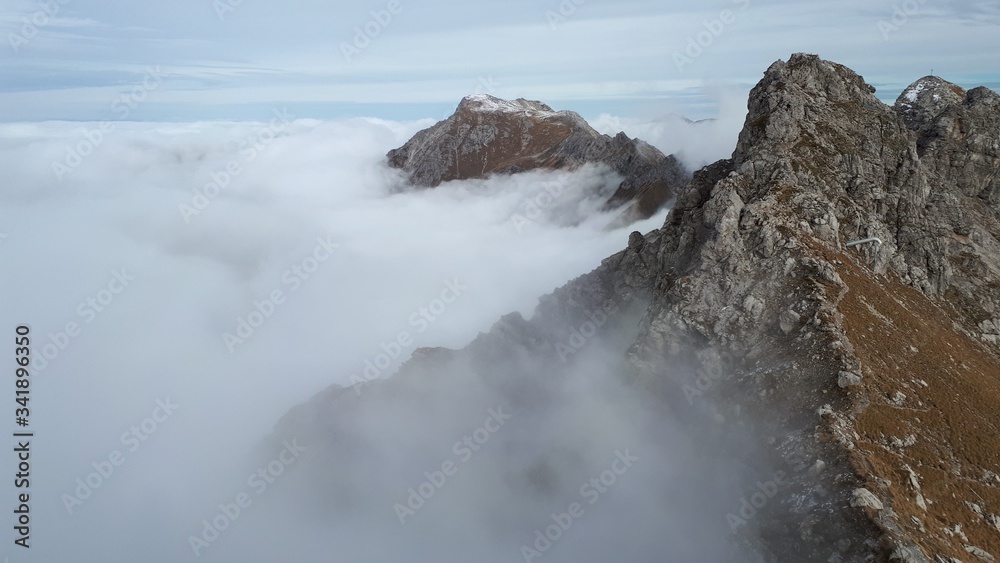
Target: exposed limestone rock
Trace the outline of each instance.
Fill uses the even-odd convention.
[[[869,508],[879,511],[884,509],[882,502],[872,493],[866,489],[862,488],[859,488],[854,490],[852,494],[851,505],[854,507]]]
[[[800,319],[799,315],[793,309],[786,309],[779,317],[779,327],[783,333],[788,334],[795,328],[796,328]]]
[[[991,563],[995,561],[995,558],[991,554],[980,548],[968,545],[964,547],[966,551],[980,559]]]
[[[904,464],[903,468],[906,472],[909,479],[909,483],[915,494],[915,501],[918,507],[925,511],[927,510],[927,506],[921,491],[919,476],[908,464]]]
[[[859,385],[862,383],[862,377],[856,373],[845,371],[840,371],[838,375],[838,387],[844,388]]]
[[[923,563],[929,561],[917,549],[910,547],[898,546],[889,557],[889,561],[900,561],[904,563]]]

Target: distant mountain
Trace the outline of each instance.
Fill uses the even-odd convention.
[[[432,448],[440,435],[420,431],[439,410],[460,407],[431,393],[414,402],[417,390],[487,389],[503,395],[527,419],[560,399],[561,382],[585,382],[587,348],[610,350],[623,388],[638,391],[698,444],[692,463],[714,479],[680,481],[668,472],[648,489],[650,499],[665,499],[675,488],[696,488],[697,500],[665,507],[692,521],[690,540],[700,552],[724,541],[738,547],[746,562],[993,562],[1000,550],[1000,96],[985,88],[965,90],[936,77],[925,77],[906,89],[892,108],[881,103],[863,78],[848,68],[813,55],[799,54],[773,64],[750,94],[746,121],[733,156],[701,169],[682,190],[661,229],[631,235],[627,247],[590,272],[543,298],[530,320],[510,314],[462,350],[419,350],[393,379],[373,382],[361,402],[337,385],[292,411],[279,425],[275,436],[312,436],[329,451],[317,458],[316,479],[333,481],[324,468],[336,468],[352,495],[378,495],[379,481],[348,472],[364,462],[354,451],[389,448],[363,443],[352,422],[380,409],[409,412],[382,430]],[[466,99],[454,118],[424,132],[389,157],[425,183],[546,162],[559,164],[566,140],[590,135],[577,119],[532,102]],[[573,469],[585,448],[527,430],[490,466],[491,484],[513,500],[551,493]],[[717,488],[735,479],[747,496],[721,499],[732,509],[699,519]],[[501,503],[477,508],[499,520]],[[444,153],[458,147],[459,157],[447,160]],[[420,162],[440,157],[436,169]]]
[[[472,95],[463,99],[453,115],[429,128],[419,132],[402,147],[389,151],[387,158],[390,166],[404,170],[415,185],[429,187],[452,180],[484,177],[491,174],[508,174],[537,169],[574,169],[585,163],[605,164],[625,178],[607,202],[611,208],[634,202],[634,218],[647,218],[663,206],[690,177],[673,156],[665,156],[656,148],[641,140],[628,138],[623,132],[613,137],[598,133],[577,112],[556,111],[541,102],[522,99],[508,101],[488,95]]]

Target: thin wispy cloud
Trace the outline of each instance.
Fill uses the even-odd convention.
[[[599,102],[618,115],[634,114],[646,100],[670,100],[693,118],[710,117],[703,109],[704,97],[689,95],[706,85],[724,83],[747,90],[771,62],[797,51],[815,52],[851,67],[895,93],[930,70],[968,87],[974,79],[996,85],[992,58],[997,7],[981,2],[895,4],[891,2],[825,2],[806,6],[786,1],[732,1],[694,7],[676,1],[652,5],[638,0],[607,5],[589,2],[436,4],[422,5],[379,3],[365,4],[299,2],[275,7],[244,3],[223,3],[228,9],[216,10],[211,3],[186,0],[163,9],[66,2],[27,42],[7,51],[0,63],[6,82],[0,119],[7,121],[49,119],[102,119],[97,101],[71,105],[77,87],[126,84],[130,78],[117,74],[123,66],[157,64],[170,69],[174,78],[135,120],[205,118],[199,100],[227,118],[254,119],[259,107],[295,103],[301,113],[317,116],[345,115],[417,118],[436,114],[473,90],[480,76],[493,75],[504,85],[494,94],[563,103],[591,118],[601,111],[590,110]],[[0,25],[6,38],[21,35],[22,18],[40,10],[37,3],[17,2]],[[674,59],[705,31],[711,33],[690,64],[679,69]],[[42,67],[57,73],[58,80],[39,85],[32,69]],[[720,28],[711,25],[726,9],[734,13],[733,21]]]

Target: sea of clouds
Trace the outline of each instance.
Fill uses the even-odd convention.
[[[325,121],[298,118],[279,108],[261,122],[137,123],[17,123],[0,125],[0,258],[3,264],[3,330],[30,325],[34,357],[31,390],[33,546],[27,561],[177,561],[212,557],[214,547],[196,555],[188,539],[246,484],[247,457],[287,411],[331,384],[391,376],[418,346],[461,348],[511,310],[529,317],[539,297],[597,266],[603,258],[624,248],[631,230],[647,231],[662,225],[667,210],[637,224],[611,230],[617,213],[600,209],[621,178],[603,168],[588,166],[572,172],[540,172],[449,183],[430,190],[410,188],[401,172],[385,167],[384,154],[433,121],[393,122],[376,119]],[[647,126],[603,115],[594,124],[603,130],[619,127],[670,152],[676,140],[700,130],[701,140],[687,162],[694,165],[735,145],[731,122],[707,131],[685,122]],[[309,551],[310,539],[325,535],[302,524],[282,531],[303,536],[282,539],[302,560],[341,560]],[[255,534],[267,533],[267,519],[260,515]],[[404,533],[396,527],[364,539]],[[463,419],[453,431],[472,431]]]

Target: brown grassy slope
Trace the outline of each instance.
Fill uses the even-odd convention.
[[[945,303],[932,301],[891,275],[877,277],[858,261],[856,251],[836,252],[826,250],[828,260],[840,259],[839,274],[850,289],[839,304],[844,329],[862,363],[864,382],[853,395],[858,409],[855,428],[859,436],[853,458],[855,468],[875,493],[888,499],[901,527],[932,557],[938,553],[965,561],[977,559],[965,551],[964,545],[974,545],[1000,557],[1000,532],[966,503],[976,503],[986,516],[1000,513],[1000,450],[1000,360],[977,341],[957,329],[951,319],[959,316]],[[918,476],[921,494],[926,498],[927,510],[918,507],[917,494],[903,465],[908,465]],[[893,440],[905,442],[910,434],[917,440],[909,447]],[[958,524],[968,541],[955,531]]]
[[[455,163],[444,180],[484,177],[489,174],[514,168],[525,170],[540,168],[558,168],[565,164],[552,158],[552,154],[559,145],[569,137],[572,132],[571,126],[559,120],[542,120],[522,121],[515,115],[499,115],[491,116],[499,130],[499,138],[477,151],[455,155]],[[460,136],[459,127],[480,123],[482,117],[474,112],[462,112],[460,118],[448,133],[453,136]]]

